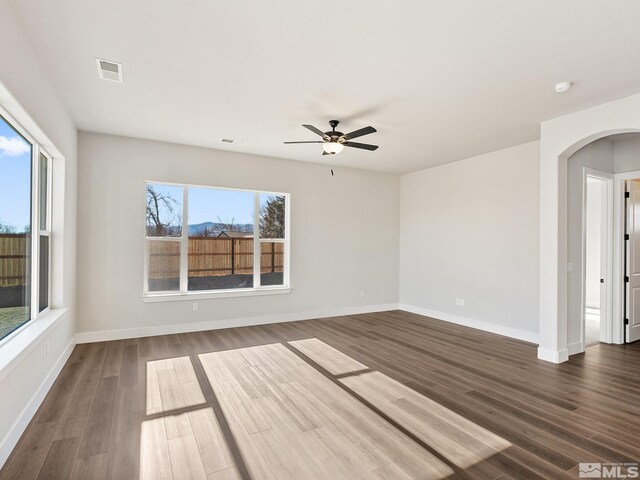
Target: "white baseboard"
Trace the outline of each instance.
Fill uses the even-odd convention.
[[[568,360],[569,353],[568,349],[555,350],[543,347],[538,347],[538,359],[554,363],[560,363],[564,362]]]
[[[382,304],[374,305],[338,308],[318,311],[249,317],[208,321],[192,323],[163,325],[104,331],[82,332],[76,334],[76,343],[86,343],[152,336],[229,328],[287,322],[306,320],[339,316],[378,312],[398,309],[398,304]]]
[[[38,389],[31,398],[10,429],[0,444],[0,468],[3,466],[15,446],[55,381],[72,352],[76,344],[75,339],[72,338],[43,381]]]
[[[501,335],[533,343],[538,343],[538,334],[518,329],[460,316],[405,304],[400,304],[399,308],[405,311],[469,327]]]
[[[582,341],[580,341],[569,344],[567,349],[568,351],[568,355],[572,355],[584,352],[585,348]]]

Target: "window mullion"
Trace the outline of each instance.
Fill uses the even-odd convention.
[[[180,262],[180,291],[184,293],[188,292],[188,245],[189,241],[188,222],[188,187],[183,185],[183,201],[182,224],[181,246],[180,253],[181,251]]]
[[[254,211],[253,234],[254,238],[253,245],[254,253],[253,260],[253,288],[260,288],[261,284],[261,250],[259,229],[260,207],[260,195],[258,192],[254,192]]]
[[[51,233],[52,223],[52,193],[53,179],[52,181],[53,173],[53,161],[51,157],[47,155],[47,190],[46,213],[46,226],[47,232]]]
[[[38,257],[37,259],[40,270],[42,267],[40,254],[42,237],[47,237],[47,252],[46,256],[47,262],[46,268],[47,270],[47,281],[46,279],[47,290],[46,307],[41,311],[45,311],[51,308],[52,290],[52,270],[51,265],[52,259],[51,255],[52,247],[51,222],[52,186],[52,164],[53,160],[44,150],[39,147],[38,164],[39,185],[38,202]],[[46,181],[44,184],[41,175],[39,162],[42,155],[46,160]],[[45,197],[44,212],[40,208],[40,196],[42,188],[45,188]],[[38,313],[41,309],[40,300],[40,292],[38,292]],[[44,215],[44,230],[40,230],[40,225]],[[39,271],[38,283],[40,291],[42,288],[40,281],[40,271]]]
[[[286,286],[290,286],[290,224],[291,226],[290,217],[290,195],[286,194],[284,198],[285,198],[285,222],[284,237],[283,274],[283,284]]]
[[[33,143],[31,165],[32,171],[31,206],[31,224],[30,228],[31,244],[31,273],[30,288],[31,292],[30,305],[30,319],[35,319],[39,312],[39,251],[39,233],[40,219],[39,215],[40,193],[39,164],[40,150],[38,144]]]
[[[149,259],[148,260],[149,252],[149,241],[146,235],[146,228],[147,230],[146,223],[145,224],[144,250],[144,257],[143,288],[143,294],[147,294],[149,291],[148,281],[148,277]]]

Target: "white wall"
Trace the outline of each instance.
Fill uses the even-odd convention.
[[[401,185],[400,302],[404,308],[443,319],[455,321],[533,341],[537,340],[538,322],[538,184],[539,142],[525,144],[402,176]],[[456,306],[456,297],[465,300],[465,307]]]
[[[585,228],[586,238],[585,281],[585,306],[598,309],[600,308],[600,300],[601,257],[602,211],[602,205],[603,185],[601,180],[592,179],[587,181],[587,188],[586,197],[587,201],[585,218],[586,222]]]
[[[624,134],[622,139],[613,141],[614,169],[615,173],[624,173],[640,170],[640,134]]]
[[[197,322],[214,322],[199,328],[240,324],[265,316],[271,321],[317,316],[329,311],[364,311],[380,307],[391,308],[398,303],[399,176],[335,167],[335,176],[331,176],[330,167],[306,163],[120,137],[82,133],[79,137],[79,234],[78,238],[79,328],[81,340],[198,328]],[[144,184],[146,180],[284,192],[291,193],[291,283],[294,291],[288,295],[200,300],[199,310],[193,312],[191,302],[142,303],[142,294],[145,206]],[[83,333],[145,328],[137,333],[117,332],[107,335],[87,335]]]
[[[54,167],[54,182],[55,194],[53,208],[52,269],[52,307],[68,307],[67,313],[60,318],[7,367],[0,372],[0,461],[1,465],[24,429],[69,351],[72,345],[75,328],[75,260],[76,220],[76,152],[77,142],[75,129],[39,65],[36,53],[31,47],[6,2],[1,0],[0,5],[0,70],[0,104],[55,156]],[[12,354],[5,348],[0,348],[0,356],[4,364]],[[45,357],[45,345],[49,342],[49,355]],[[17,335],[25,335],[32,324]]]

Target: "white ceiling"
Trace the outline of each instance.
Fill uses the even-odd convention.
[[[540,121],[640,91],[640,0],[388,0],[313,1],[299,0],[107,0],[8,0],[33,44],[62,99],[79,129],[309,161],[404,173],[537,139]],[[282,145],[282,140],[316,140],[314,135],[299,125],[310,122],[324,130],[332,117],[343,121],[340,130],[347,132],[372,124],[380,132],[357,140],[381,145],[375,153],[348,149],[336,157],[321,156],[321,145]],[[123,62],[124,85],[98,80],[94,57]],[[555,94],[553,85],[566,79],[576,82],[570,93]],[[221,136],[248,141],[245,146],[219,144]]]

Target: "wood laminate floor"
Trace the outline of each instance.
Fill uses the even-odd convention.
[[[640,454],[640,345],[613,346],[600,343],[559,366],[537,360],[535,345],[404,312],[396,311],[318,320],[78,345],[2,470],[0,479],[201,479],[205,480],[268,479],[497,479],[578,478],[579,462],[639,462]]]

